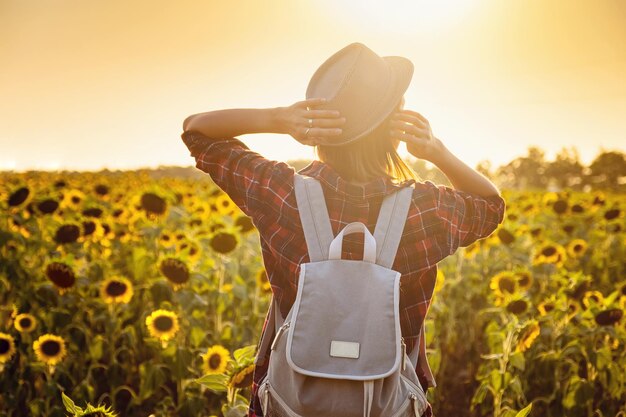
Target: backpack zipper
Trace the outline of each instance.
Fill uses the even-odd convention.
[[[401,337],[401,351],[402,356],[401,361],[402,370],[405,370],[406,368],[406,346],[404,338],[405,337]]]
[[[275,348],[277,344],[278,341],[286,329],[289,328],[290,324],[290,322],[286,322],[280,327],[274,339],[271,346],[271,350],[275,350]]]
[[[417,395],[413,393],[411,393],[410,396],[411,400],[412,400],[415,417],[421,417],[420,413],[419,415],[419,410],[417,400]]]

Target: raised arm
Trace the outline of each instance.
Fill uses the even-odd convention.
[[[245,109],[229,109],[206,112],[192,115],[186,118],[183,124],[183,131],[196,131],[210,138],[234,137],[239,135],[251,133],[283,133],[278,122],[277,112],[278,108],[264,108],[260,109],[249,108]]]
[[[213,111],[191,115],[183,121],[183,131],[194,131],[210,138],[223,138],[252,133],[279,133],[288,134],[301,143],[311,146],[318,139],[340,134],[345,118],[341,117],[338,111],[330,110],[314,109],[318,105],[324,103],[324,99],[313,98],[297,102],[289,106],[257,109],[253,108],[243,109],[229,109]]]
[[[417,112],[402,109],[397,111],[391,121],[391,137],[399,139],[407,143],[407,150],[415,157],[429,161],[436,165],[446,176],[457,190],[466,192],[485,197],[499,195],[499,191],[493,183],[480,173],[467,165],[453,154],[441,141],[433,135],[431,128],[427,119]]]

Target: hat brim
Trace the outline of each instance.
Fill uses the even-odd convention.
[[[357,132],[347,132],[334,136],[318,140],[318,145],[329,146],[341,146],[352,143],[362,138],[370,133],[378,127],[396,108],[409,86],[414,72],[414,67],[412,63],[409,59],[398,56],[387,56],[382,58],[389,66],[392,77],[391,87],[386,92],[385,96],[381,98],[380,103],[375,112],[368,121],[367,127]]]

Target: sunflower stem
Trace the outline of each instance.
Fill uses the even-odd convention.
[[[223,257],[220,257],[220,261],[218,273],[218,294],[221,296],[224,283],[225,273],[225,263]],[[222,332],[222,311],[218,311],[216,318],[216,337],[220,336]]]

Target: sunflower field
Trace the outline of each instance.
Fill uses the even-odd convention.
[[[118,415],[123,416],[241,416],[246,414],[256,346],[271,295],[260,252],[259,235],[249,218],[213,182],[174,178],[153,179],[143,171],[103,173],[0,173],[0,416]],[[492,235],[458,251],[440,263],[436,290],[426,324],[428,355],[439,386],[427,392],[437,416],[513,416],[532,403],[532,416],[626,416],[626,251],[625,198],[621,195],[598,190],[585,193],[567,189],[557,192],[505,190],[501,191],[507,202],[506,220]]]

